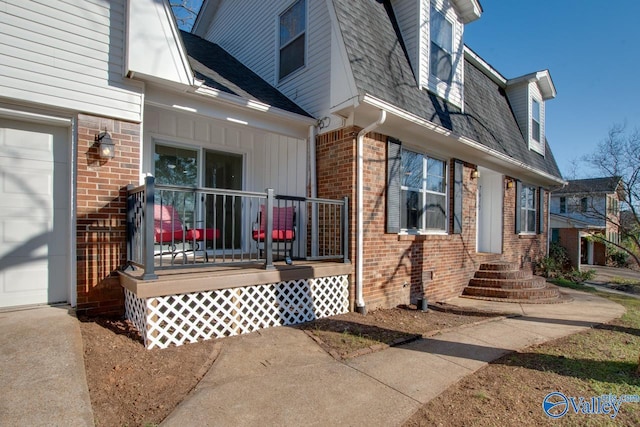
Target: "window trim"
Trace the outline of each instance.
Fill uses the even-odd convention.
[[[542,127],[542,106],[540,101],[534,97],[532,97],[531,102],[531,138],[533,142],[537,144],[541,144],[543,136]],[[538,117],[536,121],[534,113],[536,110],[533,106],[537,106],[537,112]],[[537,124],[537,139],[534,130],[535,128],[534,123]]]
[[[450,167],[447,160],[432,156],[425,152],[408,149],[400,147],[400,158],[402,158],[402,152],[410,152],[422,156],[422,188],[420,189],[403,185],[400,179],[400,201],[404,200],[403,194],[408,191],[418,192],[421,197],[423,209],[426,205],[427,195],[433,195],[444,198],[443,206],[445,210],[444,219],[443,229],[427,228],[427,214],[425,209],[421,216],[420,221],[421,223],[419,227],[414,229],[403,227],[402,220],[402,206],[400,206],[400,225],[399,234],[420,235],[449,235],[450,208],[449,203],[450,188],[449,169]],[[444,192],[431,191],[427,187],[428,165],[429,159],[437,161],[442,163],[443,167]],[[402,159],[401,162],[400,174],[404,172],[402,168]]]
[[[445,11],[438,9],[434,3],[430,3],[429,40],[429,76],[436,79],[436,82],[442,82],[448,85],[452,85],[454,76],[456,72],[454,64],[455,33],[455,22],[453,22],[447,17],[447,13]],[[451,29],[451,38],[450,43],[451,47],[451,51],[447,51],[444,47],[434,41],[432,35],[432,30],[433,14],[434,10],[438,14],[442,16],[443,22],[448,23]],[[451,66],[451,72],[448,80],[442,79],[439,77],[432,62],[433,50],[432,45],[436,45],[441,50],[447,54],[450,60]]]
[[[308,42],[308,7],[307,0],[295,0],[278,15],[276,23],[276,29],[277,33],[276,42],[277,55],[275,76],[278,83],[279,84],[287,80],[307,67]],[[280,37],[281,32],[282,18],[300,2],[303,2],[304,14],[304,27],[302,31],[294,36],[286,44],[282,45]],[[303,50],[302,65],[294,69],[285,75],[281,76],[281,61],[283,49],[290,46],[301,37],[304,37],[303,44]]]

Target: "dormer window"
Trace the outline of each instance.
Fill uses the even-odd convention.
[[[534,99],[532,101],[531,131],[531,136],[533,140],[539,143],[541,142],[541,121],[540,106],[540,102]]]
[[[306,35],[306,0],[298,0],[280,15],[279,24],[279,70],[278,74],[280,81],[305,65]]]
[[[431,5],[430,38],[431,42],[430,45],[431,49],[430,56],[430,74],[444,82],[450,83],[452,79],[453,69],[452,63],[453,45],[453,24],[447,20],[444,14]]]

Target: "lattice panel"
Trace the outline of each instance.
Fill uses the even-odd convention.
[[[284,282],[254,286],[151,298],[144,301],[127,291],[126,302],[127,317],[145,334],[145,346],[150,349],[156,347],[165,348],[171,345],[181,345],[185,343],[237,335],[251,332],[268,327],[296,324],[324,317],[348,312],[348,283],[347,276],[332,276],[321,278]]]
[[[147,338],[145,332],[147,328],[146,325],[146,314],[147,312],[144,300],[138,297],[127,289],[125,289],[125,317],[131,321],[141,334],[143,338],[145,346],[147,346]]]

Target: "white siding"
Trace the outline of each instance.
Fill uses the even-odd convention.
[[[326,2],[315,0],[307,0],[306,62],[305,67],[279,82],[277,76],[278,40],[278,16],[292,4],[295,0],[274,0],[266,2],[246,2],[232,1],[222,2],[205,35],[206,39],[218,44],[228,52],[311,114],[315,116],[327,111],[330,106],[330,96],[326,88],[329,87],[331,71],[331,27]]]
[[[537,83],[533,82],[529,84],[529,90],[530,96],[528,118],[528,134],[529,148],[543,155],[545,154],[545,103],[538,87]],[[540,141],[536,142],[532,137],[533,131],[531,124],[532,116],[532,109],[531,104],[534,99],[538,101],[540,105]]]
[[[267,188],[273,188],[277,194],[300,196],[306,196],[307,168],[307,140],[289,137],[245,126],[237,126],[224,121],[149,106],[145,111],[144,146],[143,173],[153,173],[153,140],[158,141],[245,155],[244,191],[263,191]]]
[[[428,80],[427,88],[439,96],[462,108],[463,104],[464,60],[464,50],[463,41],[464,25],[458,17],[454,7],[446,0],[437,0],[433,2],[437,9],[444,12],[446,17],[453,25],[453,45],[452,64],[454,69],[454,73],[451,84],[440,81],[429,73],[429,65],[430,57],[429,53],[430,45],[430,30],[427,19],[427,24],[421,26],[422,34],[423,46],[420,52],[421,56],[420,65],[421,63],[420,79],[421,83]],[[430,12],[430,0],[422,0],[421,11],[421,16],[428,17]]]
[[[522,134],[524,138],[528,141],[528,132],[529,126],[528,122],[529,116],[529,92],[527,83],[515,86],[507,86],[506,92],[517,122]]]
[[[392,2],[393,8],[411,64],[414,73],[417,77],[419,73],[419,50],[421,46],[420,39],[422,33],[421,30],[422,24],[427,25],[427,21],[425,16],[421,16],[420,4],[420,0],[399,0]]]
[[[130,76],[134,73],[153,78],[161,79],[184,85],[193,85],[193,75],[185,52],[180,42],[180,38],[172,12],[167,2],[159,2],[155,0],[136,0],[128,2],[129,21],[127,38],[128,42],[126,74]]]
[[[96,0],[90,1],[70,0],[66,2],[55,0],[25,2],[21,0],[3,0],[0,10],[0,94],[5,97],[122,119],[136,121],[141,120],[141,88],[123,78],[125,41],[125,0]]]

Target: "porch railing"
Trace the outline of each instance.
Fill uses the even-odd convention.
[[[156,270],[185,267],[200,267],[246,263],[263,263],[266,269],[274,268],[274,260],[279,257],[288,263],[298,260],[340,260],[348,263],[348,199],[336,200],[278,195],[270,188],[263,193],[207,188],[195,188],[155,184],[154,177],[146,177],[143,185],[128,188],[127,205],[128,244],[127,249],[128,265],[144,268],[143,279],[156,278]]]

